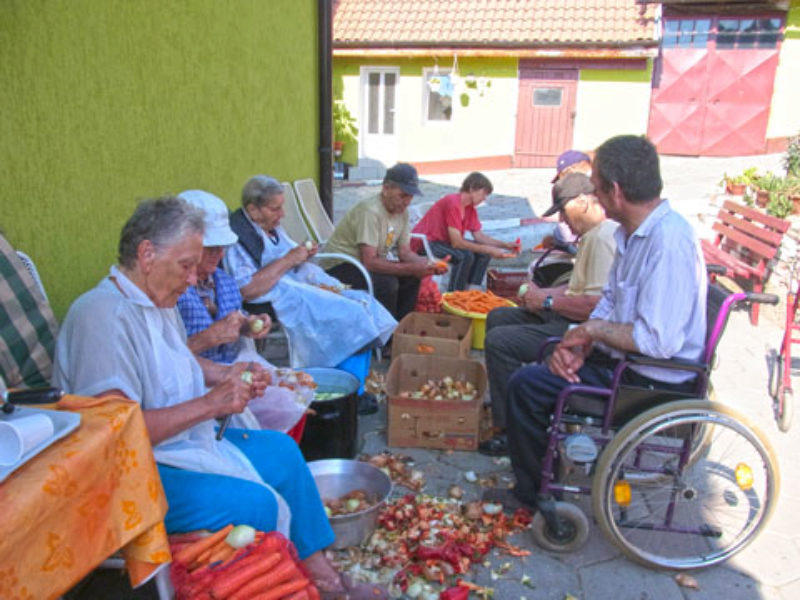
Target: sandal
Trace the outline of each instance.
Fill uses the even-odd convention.
[[[325,591],[319,590],[321,600],[388,600],[390,597],[387,590],[381,586],[373,584],[356,582],[346,575],[341,575],[342,590],[336,591]]]

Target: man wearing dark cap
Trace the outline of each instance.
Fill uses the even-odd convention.
[[[361,202],[349,210],[337,225],[324,251],[348,254],[360,260],[371,276],[375,296],[398,321],[415,307],[421,278],[444,271],[412,251],[409,244],[410,232],[407,209],[414,195],[421,195],[417,172],[411,164],[399,163],[387,170],[379,196]],[[358,270],[352,264],[340,263],[329,268],[327,272],[344,283],[363,289],[365,284]]]
[[[594,194],[594,186],[585,174],[571,173],[555,183],[552,189],[552,205],[543,215],[548,216],[558,213],[560,219],[580,239],[574,267],[568,284],[549,288],[541,288],[531,282],[527,283],[528,290],[518,301],[520,308],[499,308],[490,312],[487,319],[487,332],[485,344],[486,362],[489,378],[493,425],[499,433],[479,445],[479,452],[490,455],[503,455],[508,453],[507,440],[505,433],[507,414],[506,388],[511,375],[522,365],[536,360],[541,343],[548,337],[563,335],[570,324],[585,321],[597,303],[608,276],[616,246],[614,234],[618,224],[606,219],[605,212]]]
[[[557,172],[550,183],[555,183],[571,173],[581,173],[590,176],[591,172],[591,159],[586,153],[570,149],[559,155],[556,165]],[[576,236],[571,233],[567,225],[561,221],[555,229],[552,236],[546,236],[542,241],[542,246],[546,248],[552,247],[575,255],[577,251]]]

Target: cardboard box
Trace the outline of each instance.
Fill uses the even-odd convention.
[[[483,399],[487,388],[487,378],[484,365],[480,361],[459,358],[404,354],[394,358],[386,377],[386,390],[388,398],[388,445],[395,447],[417,447],[475,451],[479,441]],[[439,381],[446,376],[459,380],[471,382],[476,388],[476,394],[471,401],[434,401],[401,397],[400,392],[415,392],[429,380]]]
[[[472,335],[472,322],[468,318],[445,313],[435,314],[420,312],[413,312],[406,315],[400,322],[394,332],[392,346],[392,356],[396,357],[405,354],[427,354],[437,356],[444,356],[469,358]]]

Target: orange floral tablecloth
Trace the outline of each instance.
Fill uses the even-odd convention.
[[[94,398],[67,396],[57,405],[48,405],[41,408],[72,410],[81,414],[81,424],[77,429],[45,450],[0,483],[0,598],[22,600],[58,597],[120,548],[123,552],[132,584],[136,586],[147,580],[159,566],[171,560],[163,519],[167,506],[140,407],[136,403],[116,397]]]

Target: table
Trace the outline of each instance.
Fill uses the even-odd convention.
[[[139,404],[119,397],[92,398],[66,395],[57,405],[46,405],[42,408],[74,410],[82,415],[81,424],[77,429],[42,452],[0,483],[0,505],[2,512],[0,535],[0,598],[57,598],[117,550],[122,550],[132,586],[142,585],[171,560],[163,519],[167,505]]]

